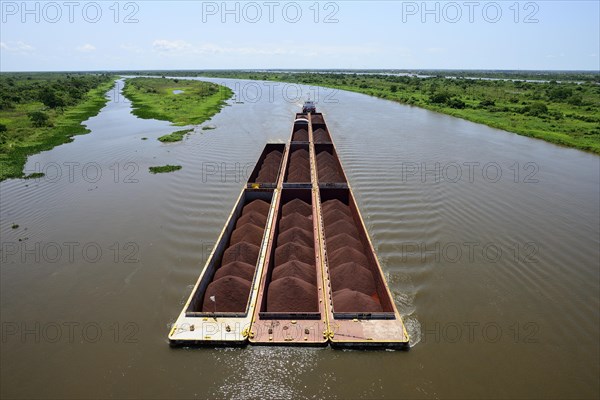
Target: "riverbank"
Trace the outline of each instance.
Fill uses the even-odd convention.
[[[23,169],[28,156],[51,149],[56,146],[73,141],[73,136],[91,132],[81,123],[97,114],[107,103],[106,93],[114,84],[115,76],[87,74],[82,75],[61,73],[51,74],[47,73],[31,74],[3,74],[0,78],[0,90],[2,94],[0,100],[0,181],[10,178],[24,178]]]
[[[356,92],[424,108],[518,134],[543,140],[560,145],[600,154],[600,86],[592,82],[581,83],[571,82],[535,82],[437,77],[425,78],[410,76],[395,76],[360,74],[318,73],[279,73],[273,72],[213,71],[204,73],[204,76],[275,81],[319,86]],[[560,80],[562,75],[557,74],[555,79]]]
[[[133,114],[140,118],[164,120],[172,122],[175,126],[197,125],[206,121],[219,112],[225,104],[226,100],[232,97],[233,93],[229,88],[209,82],[161,78],[131,78],[126,80],[123,94],[132,101]]]

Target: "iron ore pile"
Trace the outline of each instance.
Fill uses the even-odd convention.
[[[314,142],[317,143],[330,143],[331,139],[329,134],[325,128],[316,128],[313,133]]]
[[[332,199],[322,203],[322,210],[331,281],[333,294],[333,305],[336,311],[344,312],[349,311],[374,312],[383,311],[377,295],[375,281],[366,255],[365,248],[360,238],[356,223],[349,207],[338,199]]]
[[[244,206],[241,215],[237,221],[228,246],[223,255],[221,265],[217,268],[212,281],[208,286],[204,298],[202,312],[243,312],[246,308],[252,282],[254,275],[264,231],[270,207],[269,203],[263,200],[257,199],[250,202]]]
[[[327,151],[321,151],[316,155],[317,163],[317,169],[320,182],[344,182],[344,179],[338,168],[336,160],[333,155]]]
[[[282,157],[282,153],[278,150],[274,150],[268,153],[261,165],[260,170],[256,178],[255,182],[260,183],[264,183],[275,182],[279,171],[279,168]]]
[[[310,160],[310,156],[308,151],[304,148],[300,148],[295,150],[291,153],[289,165],[289,169],[287,177],[287,182],[311,182]]]
[[[312,205],[296,197],[283,205],[279,226],[279,231],[276,242],[274,270],[268,287],[267,306],[267,312],[303,312],[318,311],[318,297],[316,283],[316,274],[314,248]]]

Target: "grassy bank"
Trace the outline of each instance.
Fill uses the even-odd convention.
[[[42,73],[20,74],[0,74],[0,180],[24,177],[23,168],[28,156],[71,141],[73,136],[90,132],[81,123],[91,117],[96,115],[107,102],[104,94],[114,85],[114,77],[107,75],[86,74]]]
[[[134,115],[146,119],[156,119],[169,121],[178,126],[200,124],[219,112],[225,104],[225,100],[229,99],[234,94],[229,88],[208,82],[160,78],[132,78],[127,80],[123,92],[132,102]]]
[[[393,76],[365,74],[248,72],[238,71],[212,71],[204,73],[205,76],[232,78],[268,80],[321,86],[357,92],[428,109],[519,134],[578,149],[600,154],[600,86],[590,79],[583,83],[564,81],[572,75],[548,74],[556,81],[538,82],[435,77],[423,78],[411,76]]]

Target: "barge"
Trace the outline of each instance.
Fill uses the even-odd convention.
[[[409,338],[388,286],[323,116],[313,107],[305,107],[302,113],[296,113],[288,144],[267,144],[239,197],[187,302],[169,334],[170,344],[177,345],[240,346],[249,343],[256,345],[331,346],[335,348],[379,348],[408,349]]]

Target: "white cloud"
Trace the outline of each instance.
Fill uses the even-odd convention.
[[[163,53],[178,52],[182,52],[182,51],[191,49],[192,47],[190,44],[182,40],[177,40],[173,41],[162,39],[158,40],[155,40],[152,44],[154,50]]]
[[[18,42],[0,42],[0,49],[10,52],[23,53],[31,52],[32,51],[36,49],[32,46],[26,43],[21,41],[16,41]]]
[[[211,43],[206,43],[199,45],[194,45],[182,40],[175,40],[157,39],[152,44],[154,51],[165,54],[227,54],[250,55],[275,55],[292,54],[296,52],[290,51],[280,48],[275,48],[271,49],[267,48],[247,47],[232,47],[222,46]]]
[[[279,48],[261,48],[245,46],[246,47],[231,47],[221,46],[213,44],[204,44],[195,48],[194,47],[194,52],[202,54],[211,54],[220,53],[227,54],[250,55],[278,55],[295,54],[295,50],[290,50]]]
[[[202,55],[209,54],[237,55],[242,56],[286,56],[297,55],[313,57],[320,54],[329,55],[363,55],[377,53],[378,50],[370,46],[330,46],[308,45],[304,46],[300,45],[294,45],[289,48],[278,46],[274,46],[266,44],[262,47],[248,46],[242,46],[238,47],[230,46],[224,46],[212,43],[206,43],[198,45],[191,44],[182,40],[173,40],[157,39],[152,44],[154,51],[164,54],[191,55],[198,54]]]
[[[96,50],[96,47],[91,44],[87,43],[85,44],[76,48],[77,51],[87,53],[92,52]]]

